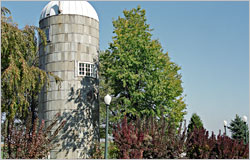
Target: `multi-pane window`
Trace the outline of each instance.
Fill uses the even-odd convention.
[[[91,63],[87,63],[79,62],[78,65],[78,74],[79,76],[83,76],[94,77],[95,79],[96,75],[96,70],[95,65]]]

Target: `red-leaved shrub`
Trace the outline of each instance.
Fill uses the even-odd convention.
[[[42,122],[39,127],[38,123],[38,119],[35,120],[33,124],[32,123],[30,118],[27,123],[27,124],[23,126],[22,125],[14,126],[12,123],[9,127],[9,132],[7,132],[3,134],[4,138],[4,147],[3,149],[4,153],[3,158],[16,159],[39,159],[46,158],[49,152],[52,148],[56,147],[56,144],[54,142],[58,133],[62,128],[65,125],[66,121],[61,122],[59,126],[52,134],[51,131],[54,126],[55,126],[58,120],[59,114],[57,114],[54,120],[47,128],[45,128],[44,119]]]

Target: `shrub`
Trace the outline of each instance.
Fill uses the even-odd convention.
[[[61,122],[59,126],[52,134],[52,129],[57,123],[59,115],[59,113],[58,113],[50,125],[46,128],[45,129],[45,124],[43,119],[39,127],[38,123],[38,119],[35,120],[33,124],[32,125],[31,118],[29,118],[26,124],[27,125],[19,125],[17,126],[13,124],[11,124],[9,130],[11,132],[3,134],[5,143],[4,152],[5,154],[3,158],[18,159],[41,159],[46,157],[51,149],[52,149],[57,146],[54,142],[56,141],[56,137],[58,133],[62,128],[65,125],[66,121]]]
[[[243,140],[239,142],[238,140],[231,139],[230,137],[223,135],[219,134],[217,137],[217,139],[214,147],[209,158],[226,159],[238,159],[249,158],[249,145],[245,145],[243,141]]]
[[[126,116],[122,121],[121,124],[119,124],[115,127],[113,132],[114,140],[115,145],[116,145],[120,152],[118,154],[118,158],[128,159],[131,158],[135,159],[139,159],[143,158],[143,146],[144,134],[137,128],[133,122],[128,123],[127,120]]]
[[[188,138],[186,148],[187,157],[193,159],[207,159],[209,156],[216,142],[214,134],[212,132],[212,135],[209,139],[209,133],[204,128],[198,129],[199,128],[194,128],[192,132],[188,134]]]
[[[94,146],[93,152],[91,157],[89,158],[92,159],[104,159],[105,145],[104,143],[96,142]],[[115,144],[111,142],[109,142],[108,147],[108,159],[118,159],[119,150]]]
[[[165,118],[158,120],[152,117],[140,121],[137,117],[137,121],[132,121],[128,124],[126,117],[121,121],[123,122],[114,127],[113,136],[114,134],[114,142],[117,146],[120,151],[118,158],[150,158],[158,159],[161,158],[178,158],[184,151],[184,146],[186,135],[186,127],[181,134],[181,124],[176,135],[176,130],[171,124],[167,125]]]
[[[104,148],[99,142],[95,142],[92,155],[90,158],[91,159],[104,159]]]
[[[165,118],[161,118],[160,120],[151,117],[147,119],[132,121],[128,123],[126,117],[121,121],[123,122],[117,124],[114,128],[113,133],[114,139],[114,143],[117,147],[119,151],[117,158],[125,158],[127,159],[132,158],[141,159],[139,158],[154,159],[172,159],[176,158],[199,159],[216,159],[249,158],[249,146],[242,141],[241,142],[234,140],[229,137],[225,135],[220,134],[216,137],[214,133],[210,136],[208,131],[203,128],[195,128],[187,134],[186,123],[183,128],[182,122],[177,130],[171,122],[167,122]]]
[[[234,140],[229,137],[225,135],[221,135],[221,133],[220,132],[216,139],[216,137],[213,132],[211,136],[209,138],[209,133],[204,128],[200,129],[195,128],[188,136],[186,148],[187,158],[194,159],[211,159],[209,158],[216,159],[236,159],[234,158],[240,159],[245,158],[249,158],[249,146],[244,144],[242,140],[241,142]]]

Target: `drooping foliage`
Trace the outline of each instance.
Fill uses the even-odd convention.
[[[245,143],[248,143],[249,141],[249,130],[247,125],[236,113],[236,115],[235,119],[230,122],[230,126],[228,127],[230,130],[232,134],[232,138],[236,140],[240,140],[238,141],[244,140]]]
[[[19,29],[17,24],[13,22],[11,15],[10,17],[11,12],[6,8],[2,6],[1,11],[1,94],[1,103],[2,131],[7,137],[4,145],[8,151],[9,157],[14,157],[11,155],[17,151],[12,149],[13,143],[17,144],[27,140],[26,143],[32,139],[26,140],[29,137],[22,137],[22,134],[26,131],[17,131],[18,128],[23,128],[25,123],[27,123],[28,117],[31,116],[32,124],[30,130],[33,130],[36,125],[34,120],[37,118],[38,100],[38,95],[42,88],[47,85],[49,88],[49,82],[50,76],[58,82],[62,79],[49,72],[39,69],[38,64],[39,55],[38,54],[39,46],[38,35],[40,38],[40,45],[46,45],[46,40],[44,32],[37,27],[33,26],[26,26],[22,29]],[[20,134],[21,137],[16,136]]]
[[[135,117],[135,115],[152,115],[161,116],[161,114],[167,115],[172,118],[175,122],[179,123],[185,114],[184,110],[186,106],[183,100],[183,89],[181,85],[182,81],[181,80],[180,67],[171,61],[167,53],[163,53],[162,46],[158,40],[152,40],[152,36],[151,32],[152,30],[146,22],[145,10],[138,7],[129,11],[123,11],[124,17],[118,17],[118,19],[113,21],[114,31],[113,42],[109,44],[109,48],[100,57],[100,70],[105,83],[111,88],[109,93],[114,97],[112,101],[111,108],[115,117],[119,119],[122,115],[126,114],[130,119]]]
[[[38,27],[32,26],[27,26],[23,29],[19,29],[17,24],[13,23],[11,16],[9,16],[10,12],[8,9],[3,7],[1,10],[2,13],[1,18],[1,75],[2,84],[1,87],[2,92],[1,103],[1,109],[2,113],[5,113],[7,119],[11,121],[15,119],[25,119],[31,111],[33,115],[33,119],[36,118],[34,114],[38,106],[38,95],[40,91],[45,84],[49,85],[49,74],[56,78],[57,81],[61,79],[51,73],[47,73],[44,71],[38,68],[38,50],[39,46],[38,41],[38,34],[41,40],[41,44],[46,45],[46,41],[45,34]]]
[[[203,124],[199,116],[195,113],[194,114],[193,113],[189,123],[188,128],[188,132],[190,132],[194,130],[194,128],[199,128],[197,129],[203,128]]]

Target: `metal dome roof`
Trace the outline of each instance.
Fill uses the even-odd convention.
[[[96,19],[98,21],[99,21],[98,16],[94,8],[86,1],[52,1],[48,3],[43,9],[40,16],[40,20],[41,20],[48,17],[59,14],[59,10],[60,10],[60,14],[72,14],[81,15]]]

